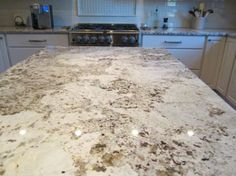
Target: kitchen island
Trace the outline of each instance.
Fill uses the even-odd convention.
[[[76,48],[47,48],[13,67],[0,76],[0,175],[39,176],[56,176],[61,175],[74,176],[103,176],[107,175],[122,176],[136,176],[141,175],[156,176],[200,175],[231,176],[236,174],[236,112],[196,76],[181,63],[164,50],[157,49],[101,47],[80,47]]]

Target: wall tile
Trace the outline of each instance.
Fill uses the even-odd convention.
[[[194,6],[198,6],[201,1],[205,2],[206,8],[210,8],[214,9],[215,13],[207,18],[206,23],[206,28],[236,28],[236,9],[235,0],[191,0],[193,1],[185,0],[176,0],[176,6],[172,7],[168,6],[168,0],[137,0],[136,15],[135,17],[77,17],[77,13],[76,0],[0,0],[0,26],[11,26],[14,24],[12,20],[15,13],[21,14],[24,16],[28,16],[30,12],[29,11],[29,5],[35,2],[45,3],[53,5],[54,12],[55,26],[60,26],[69,25],[80,22],[84,22],[117,23],[136,23],[139,25],[142,23],[146,23],[151,26],[156,26],[154,25],[162,26],[164,17],[169,17],[170,26],[177,27],[191,27],[191,17],[187,12]],[[156,13],[156,9],[158,9],[158,13]]]

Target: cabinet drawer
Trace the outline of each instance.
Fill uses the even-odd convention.
[[[55,46],[68,46],[68,35],[66,34],[8,34],[7,37],[8,46],[13,47],[42,47],[50,45]]]
[[[25,59],[37,52],[41,50],[43,48],[9,48],[9,54],[12,66]]]
[[[166,36],[148,35],[143,35],[143,47],[147,47],[162,48],[192,48],[201,49],[204,47],[205,37],[197,36]]]
[[[190,69],[196,70],[200,70],[201,68],[202,55],[203,53],[201,49],[172,49],[168,49],[169,52],[177,59],[181,61],[184,65]]]

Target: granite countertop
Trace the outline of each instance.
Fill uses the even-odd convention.
[[[56,27],[53,29],[36,30],[30,27],[0,27],[0,33],[5,33],[9,34],[14,33],[12,34],[19,33],[34,34],[38,33],[39,34],[47,34],[54,33],[59,34],[57,33],[67,34],[68,32],[68,30],[62,27]]]
[[[196,36],[228,36],[235,37],[236,35],[236,30],[217,29],[211,29],[197,30],[189,28],[170,28],[166,30],[161,29],[163,28],[159,28],[157,29],[153,29],[141,30],[141,34],[144,35],[179,35]]]
[[[107,47],[80,47],[76,48],[47,48],[13,67],[0,76],[0,175],[9,176],[15,175],[22,176],[30,175],[37,176],[56,176],[61,175],[74,176],[136,176],[140,175],[157,176],[185,176],[200,175],[229,176],[236,175],[236,112],[196,76],[182,64],[178,61],[173,59],[165,50],[155,49]]]
[[[140,30],[140,33],[143,35],[175,35],[194,36],[225,36],[236,37],[236,30],[216,29],[215,29],[195,30],[190,28],[169,28],[168,30],[164,30],[161,28],[155,29],[149,28],[151,29],[144,30]],[[13,34],[17,33],[36,34],[36,33],[40,34],[44,33],[43,34],[57,33],[68,34],[69,32],[67,28],[59,27],[57,27],[53,29],[40,30],[36,30],[30,27],[0,27],[0,33],[5,33],[9,34],[13,33]]]

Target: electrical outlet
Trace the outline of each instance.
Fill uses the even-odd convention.
[[[168,0],[167,2],[167,6],[171,7],[175,7],[176,5],[176,1],[174,0]]]

